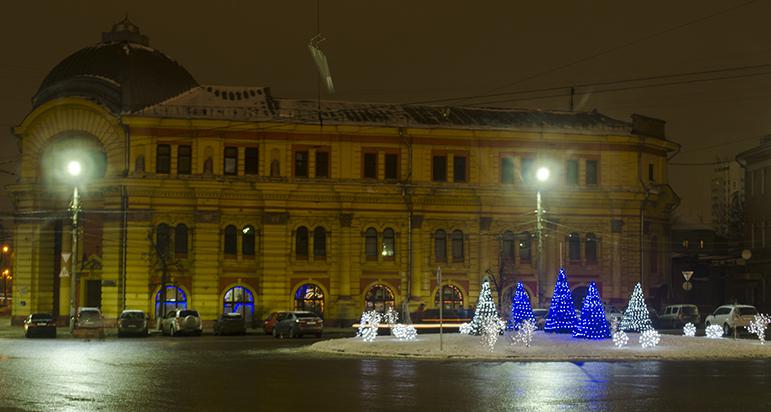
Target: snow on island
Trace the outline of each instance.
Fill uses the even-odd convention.
[[[454,333],[443,335],[443,351],[439,350],[439,334],[422,334],[414,341],[400,341],[392,336],[378,336],[374,342],[366,342],[359,338],[345,338],[320,341],[306,348],[310,351],[333,354],[370,357],[445,359],[462,359],[528,361],[653,360],[717,360],[771,358],[771,345],[761,345],[757,339],[737,339],[727,338],[713,339],[673,335],[661,335],[661,339],[657,346],[649,348],[641,347],[638,333],[628,333],[629,344],[618,349],[611,339],[599,340],[576,339],[570,334],[554,334],[537,331],[530,347],[513,345],[508,333],[497,341],[492,351],[482,344],[480,337]]]

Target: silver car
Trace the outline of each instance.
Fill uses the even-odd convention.
[[[199,336],[202,334],[203,329],[201,320],[199,314],[196,310],[188,309],[177,309],[166,314],[166,317],[162,320],[161,327],[162,334],[172,336],[184,334],[193,334]]]
[[[705,327],[712,325],[718,325],[723,327],[725,337],[733,334],[734,329],[738,327],[747,327],[758,312],[754,306],[746,305],[724,305],[719,307],[711,314],[706,317],[705,322]]]

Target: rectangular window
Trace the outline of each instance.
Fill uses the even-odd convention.
[[[191,174],[191,167],[192,163],[191,159],[192,151],[190,145],[180,145],[177,149],[177,174],[184,175]]]
[[[654,166],[652,162],[648,164],[648,178],[650,182],[654,182],[655,181],[654,170]]]
[[[532,158],[521,158],[520,163],[520,178],[524,183],[529,184],[534,183],[534,169],[533,171],[534,159]]]
[[[443,182],[447,180],[447,155],[434,155],[432,163],[432,181]]]
[[[572,185],[579,185],[579,163],[577,159],[569,159],[566,163],[566,183]]]
[[[385,180],[398,180],[399,176],[398,171],[398,155],[395,153],[385,153]]]
[[[259,156],[258,148],[249,147],[245,149],[245,155],[244,174],[254,175],[258,174]]]
[[[587,159],[586,162],[586,185],[597,185],[598,181],[598,160]]]
[[[308,177],[308,169],[309,167],[308,162],[309,160],[308,151],[296,151],[294,154],[294,177]]]
[[[500,175],[501,183],[508,184],[514,184],[515,170],[514,157],[506,157],[502,157],[500,164],[501,170]]]
[[[170,145],[166,144],[158,144],[156,150],[156,173],[162,174],[160,173],[166,174],[170,173],[170,162],[171,152]]]
[[[378,156],[376,152],[363,153],[363,164],[362,177],[368,179],[377,179],[377,158]]]
[[[238,147],[225,147],[224,154],[224,168],[223,173],[226,175],[236,175],[237,173]]]
[[[467,182],[467,157],[464,155],[457,155],[457,154],[453,156],[453,182]]]
[[[315,155],[315,178],[330,178],[329,163],[329,152],[316,150]]]

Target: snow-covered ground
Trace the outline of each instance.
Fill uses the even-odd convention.
[[[642,348],[638,342],[639,334],[629,333],[629,344],[621,348],[614,346],[612,339],[596,340],[577,339],[568,334],[548,334],[538,330],[530,347],[517,346],[513,345],[508,333],[498,340],[493,351],[482,345],[480,337],[453,333],[443,335],[443,350],[439,351],[439,334],[419,334],[416,341],[399,341],[391,336],[378,336],[374,342],[365,342],[358,338],[343,338],[317,342],[307,348],[311,351],[359,356],[397,357],[402,358],[465,359],[549,361],[600,360],[687,360],[771,358],[771,341],[762,346],[758,339],[735,339],[729,338],[711,339],[704,337],[690,337],[670,335],[662,335],[658,346],[651,348]]]

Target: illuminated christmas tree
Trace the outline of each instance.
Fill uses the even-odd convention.
[[[524,321],[529,320],[535,323],[535,318],[529,297],[522,283],[518,282],[514,296],[512,298],[511,315],[506,326],[508,330],[518,330]]]
[[[583,303],[580,320],[577,323],[574,331],[573,336],[578,338],[597,339],[605,339],[610,337],[610,331],[601,299],[597,288],[595,282],[590,282]]]
[[[564,269],[560,269],[555,285],[546,322],[543,330],[547,332],[566,333],[572,333],[576,323],[576,316],[573,298],[569,287]]]
[[[619,328],[622,330],[627,331],[642,332],[653,328],[644,299],[640,283],[638,282],[635,287],[631,296],[628,306],[624,312]]]
[[[472,335],[481,335],[484,325],[499,320],[496,305],[492,298],[489,281],[485,280],[482,285],[482,290],[478,301],[473,319],[468,325],[467,334]]]

